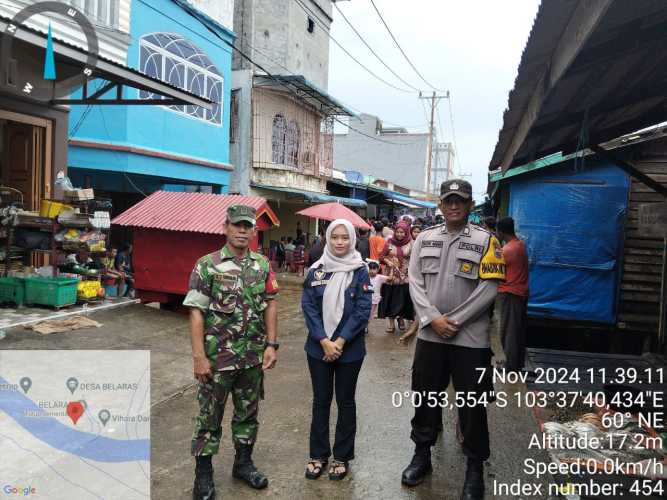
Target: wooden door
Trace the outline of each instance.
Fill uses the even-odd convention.
[[[34,195],[33,188],[36,167],[35,160],[33,125],[14,122],[8,122],[6,128],[5,157],[3,162],[4,168],[2,174],[3,185],[17,189],[23,193],[25,209],[31,210],[33,206]]]
[[[50,183],[51,179],[50,164],[50,157],[46,150],[49,142],[46,129],[36,125],[12,121],[8,121],[5,130],[5,143],[2,176],[2,184],[17,189],[23,193],[25,210],[39,210],[40,200],[50,195]]]
[[[2,163],[2,184],[18,190],[23,194],[23,205],[25,210],[39,211],[41,199],[50,197],[50,190],[51,174],[49,126],[44,127],[33,124],[14,121],[8,121],[5,128],[4,155]],[[48,255],[34,254],[30,263],[37,268],[49,263]]]

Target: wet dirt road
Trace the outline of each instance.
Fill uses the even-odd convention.
[[[458,499],[465,470],[465,460],[455,439],[453,411],[444,411],[444,431],[433,451],[434,473],[424,483],[412,490],[400,485],[400,474],[411,458],[413,445],[409,438],[412,409],[407,402],[398,407],[392,403],[392,393],[409,391],[413,344],[406,347],[398,344],[397,336],[384,333],[384,322],[377,320],[372,322],[367,340],[368,353],[361,372],[357,396],[358,426],[355,460],[351,464],[351,474],[342,482],[331,482],[324,476],[316,481],[306,480],[303,475],[308,453],[308,437],[312,393],[303,347],[305,331],[299,303],[300,288],[283,289],[279,301],[280,346],[278,366],[267,375],[265,385],[266,398],[260,408],[260,432],[254,455],[255,463],[271,479],[267,490],[256,492],[230,477],[233,452],[229,428],[232,411],[229,400],[223,425],[224,433],[220,454],[213,460],[219,499],[273,498],[284,499]],[[139,305],[93,315],[94,319],[104,324],[102,328],[44,336],[21,329],[10,330],[0,344],[0,349],[149,349],[151,353],[152,448],[151,457],[151,498],[162,500],[191,499],[194,463],[189,451],[194,416],[197,410],[186,316]],[[487,498],[508,499],[545,499],[547,495],[493,495],[493,483],[507,483],[520,479],[545,486],[547,479],[536,480],[521,473],[526,457],[546,461],[543,451],[527,450],[530,437],[537,429],[529,409],[492,407],[488,410],[493,453],[485,470]],[[523,391],[525,386],[496,386],[496,390]],[[331,414],[332,436],[336,413],[335,402]]]
[[[433,450],[434,471],[431,477],[415,489],[403,487],[400,481],[401,470],[409,463],[414,447],[409,437],[413,409],[407,402],[398,408],[392,401],[392,393],[410,390],[410,370],[415,342],[406,347],[397,343],[397,336],[385,333],[385,323],[379,320],[372,321],[367,341],[368,353],[361,372],[357,395],[358,427],[356,445],[356,458],[351,464],[351,474],[341,482],[331,482],[324,476],[315,481],[306,480],[303,474],[308,455],[308,436],[312,393],[303,347],[305,331],[300,309],[298,290],[283,290],[280,301],[280,338],[279,365],[267,375],[265,385],[266,398],[260,408],[260,429],[254,455],[256,464],[271,480],[267,490],[258,492],[250,490],[231,476],[233,449],[230,433],[231,403],[227,407],[223,425],[224,434],[221,454],[214,459],[215,476],[218,493],[225,499],[244,499],[268,497],[290,499],[458,499],[465,470],[465,459],[455,438],[455,416],[453,411],[444,411],[444,433]],[[192,418],[196,411],[195,392],[194,388],[153,408],[153,428],[152,490],[154,498],[173,500],[190,499],[193,477],[193,462],[188,452],[192,428]],[[521,496],[493,494],[493,482],[511,482],[519,478],[545,486],[546,481],[527,477],[521,472],[523,460],[530,456],[542,461],[546,458],[540,451],[527,450],[530,437],[537,429],[529,410],[508,407],[502,409],[492,406],[489,411],[492,446],[492,455],[486,468],[487,498],[517,499]],[[335,401],[332,406],[332,438],[336,412]],[[545,494],[529,498],[548,498]],[[506,390],[523,390],[517,386]]]

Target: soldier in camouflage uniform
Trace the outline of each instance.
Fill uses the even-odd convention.
[[[268,479],[254,467],[251,456],[258,429],[257,419],[259,399],[263,397],[263,370],[272,368],[275,364],[278,346],[275,298],[278,291],[277,282],[268,262],[263,256],[247,249],[255,233],[255,208],[242,205],[228,207],[226,226],[227,243],[221,250],[198,259],[190,278],[189,291],[183,304],[191,308],[191,332],[195,376],[200,382],[198,396],[200,411],[197,417],[191,452],[196,458],[196,473],[193,498],[209,500],[215,498],[211,457],[218,452],[222,432],[221,423],[227,398],[231,394],[233,402],[232,436],[236,452],[233,474],[258,490],[268,485]]]

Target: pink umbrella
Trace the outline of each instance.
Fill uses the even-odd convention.
[[[360,216],[340,203],[333,202],[331,203],[318,204],[300,211],[296,214],[312,218],[330,221],[338,219],[344,219],[348,221],[354,226],[358,228],[369,229],[370,227]]]

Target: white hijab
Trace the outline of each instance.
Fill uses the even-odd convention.
[[[326,243],[322,257],[313,264],[312,268],[323,266],[323,272],[333,273],[326,285],[323,297],[323,322],[326,335],[330,340],[342,317],[345,303],[345,293],[353,278],[353,274],[355,270],[365,265],[360,254],[356,249],[356,234],[354,228],[350,222],[344,219],[335,219],[328,227],[326,233]],[[349,235],[350,247],[346,255],[339,257],[335,256],[331,247],[331,235],[334,229],[341,225],[345,227]]]

